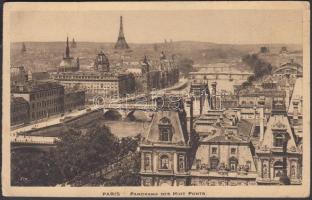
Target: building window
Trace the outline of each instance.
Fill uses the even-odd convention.
[[[160,159],[160,169],[169,169],[169,157],[166,155],[162,155]]]
[[[178,169],[179,171],[183,171],[184,169],[185,160],[184,159],[184,155],[179,155],[178,160]]]
[[[196,159],[196,169],[200,169],[201,165],[201,160],[200,159]]]
[[[277,147],[283,147],[283,145],[284,139],[283,134],[276,134],[274,137],[274,146]]]
[[[247,161],[246,164],[246,165],[249,171],[251,168],[251,161]]]
[[[296,165],[294,164],[292,164],[290,171],[290,177],[292,178],[296,178]]]
[[[229,160],[229,164],[231,172],[232,171],[236,171],[237,167],[238,161],[235,157],[231,157]]]
[[[144,169],[147,170],[151,170],[151,154],[145,154],[144,161]]]
[[[214,156],[210,158],[210,168],[213,170],[217,169],[219,163],[219,159],[216,157]]]
[[[283,173],[283,163],[280,161],[276,161],[274,164],[274,177],[281,177]]]
[[[216,147],[212,147],[212,154],[217,154],[217,148]]]
[[[242,105],[246,104],[246,102],[244,101],[242,101]]]
[[[231,154],[236,154],[236,148],[231,148]]]
[[[162,141],[171,141],[172,137],[172,127],[171,123],[169,119],[165,117],[160,120],[159,127],[159,140]]]
[[[264,163],[262,167],[262,177],[264,178],[268,178],[269,177],[268,166],[268,165]]]

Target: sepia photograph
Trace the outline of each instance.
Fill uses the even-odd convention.
[[[310,56],[310,10],[308,2],[122,2],[8,3],[4,4],[3,68],[2,175],[2,189],[5,196],[110,197],[305,197],[310,195]]]

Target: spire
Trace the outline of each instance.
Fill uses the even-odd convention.
[[[120,26],[118,38],[117,43],[115,45],[115,49],[129,49],[129,47],[125,39],[124,33],[123,30],[123,20],[121,15],[120,18]]]
[[[66,49],[65,56],[67,58],[71,57],[70,56],[69,44],[69,40],[67,35]]]
[[[124,38],[123,27],[123,23],[122,16],[120,16],[120,27],[119,34],[119,38]]]
[[[77,47],[75,39],[74,38],[72,39],[71,48],[76,48]]]

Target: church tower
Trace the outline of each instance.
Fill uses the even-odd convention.
[[[76,48],[77,46],[77,44],[74,38],[72,39],[71,48]]]
[[[70,58],[70,53],[69,44],[69,40],[67,36],[66,47],[65,54],[64,58]]]
[[[120,18],[120,27],[119,32],[118,39],[115,45],[115,49],[120,49],[120,50],[124,49],[128,49],[130,48],[127,43],[125,39],[124,33],[123,30],[123,20],[121,15]]]

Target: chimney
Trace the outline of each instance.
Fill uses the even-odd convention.
[[[190,134],[193,134],[193,98],[191,95],[190,100]]]
[[[299,101],[297,100],[293,100],[293,125],[296,126],[298,121],[298,114],[299,108],[298,110]]]
[[[260,99],[258,101],[260,116],[259,122],[261,123],[259,123],[260,127],[260,136],[259,143],[261,143],[264,137],[264,106],[265,100],[264,102],[264,97],[260,97]]]
[[[217,83],[215,82],[213,82],[211,83],[212,87],[212,109],[215,110],[216,110],[216,99],[217,101],[216,94],[216,89]]]
[[[290,96],[290,90],[289,92],[290,88],[289,85],[288,80],[285,81],[287,81],[285,90],[286,92],[285,100],[286,108],[287,110],[289,106]]]

